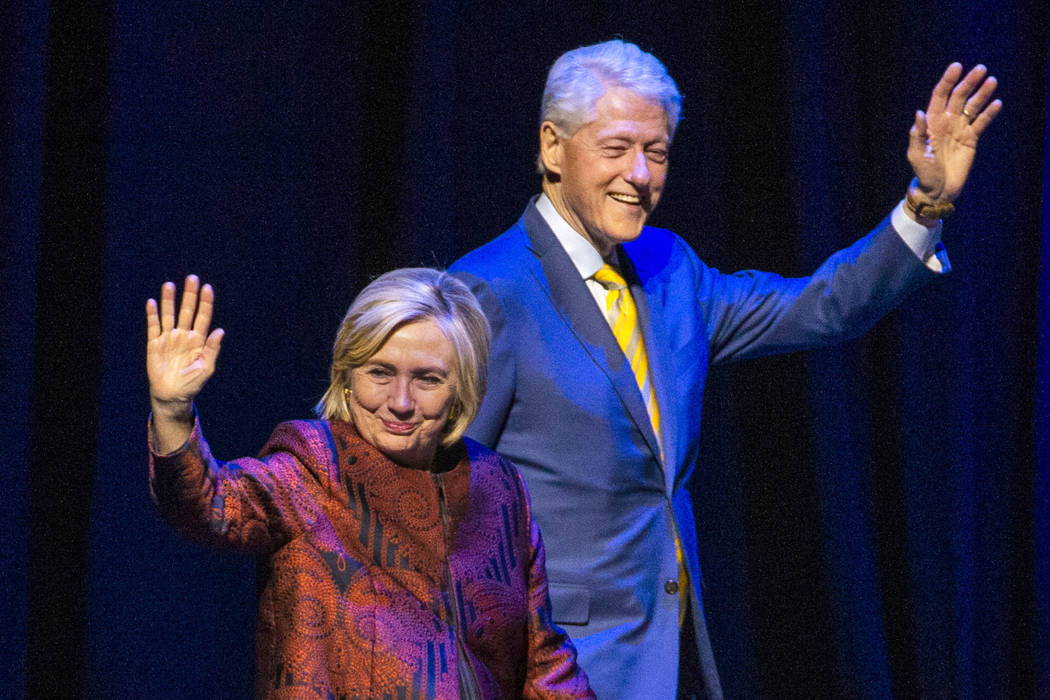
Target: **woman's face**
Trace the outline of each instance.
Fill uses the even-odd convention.
[[[394,332],[373,356],[351,374],[351,391],[347,401],[353,423],[361,436],[395,462],[415,468],[428,468],[432,466],[457,388],[454,348],[435,323],[429,319],[404,325]]]

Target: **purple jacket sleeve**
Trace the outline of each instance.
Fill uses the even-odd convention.
[[[149,478],[151,495],[162,518],[184,537],[200,544],[257,555],[270,553],[312,525],[318,514],[328,470],[315,456],[321,454],[313,443],[322,438],[310,434],[302,423],[287,423],[277,427],[261,459],[243,458],[228,462],[215,460],[202,433],[198,419],[186,444],[172,454],[160,455],[153,450],[151,429]]]
[[[587,676],[577,663],[577,652],[567,634],[553,622],[545,564],[545,552],[540,530],[532,515],[531,501],[522,480],[522,489],[525,495],[530,542],[531,556],[527,573],[528,578],[529,612],[526,679],[522,697],[529,699],[580,698],[594,698]]]

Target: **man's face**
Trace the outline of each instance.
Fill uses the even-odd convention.
[[[546,122],[541,128],[541,146],[548,169],[561,177],[559,182],[549,183],[545,189],[559,213],[605,257],[615,244],[637,239],[647,218],[658,202],[666,179],[669,143],[666,113],[661,107],[622,87],[612,87],[595,104],[596,118],[579,129],[572,137],[565,139],[545,134]]]

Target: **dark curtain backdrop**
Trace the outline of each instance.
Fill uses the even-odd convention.
[[[5,697],[248,698],[253,674],[254,561],[187,545],[158,521],[147,494],[143,306],[163,282],[195,271],[218,289],[217,323],[228,330],[218,372],[199,400],[202,421],[217,455],[228,458],[256,452],[278,420],[306,416],[324,388],[333,333],[353,295],[376,274],[404,265],[445,265],[512,224],[540,184],[533,170],[537,110],[546,70],[563,50],[620,35],[664,60],[686,97],[669,183],[654,223],[677,230],[711,265],[804,274],[884,217],[903,194],[910,172],[904,155],[909,124],[947,63],[984,61],[1000,79],[1005,111],[983,141],[971,180],[943,234],[955,271],[920,291],[864,338],[841,347],[741,364],[715,373],[707,396],[704,452],[694,485],[709,624],[729,697],[950,698],[1050,697],[1050,276],[1047,5],[1045,0],[719,3],[324,2],[20,0],[0,8],[2,215],[0,242],[0,442],[3,446],[0,694]]]

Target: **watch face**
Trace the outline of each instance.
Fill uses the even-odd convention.
[[[939,218],[946,216],[955,210],[951,202],[938,205],[929,205],[928,208],[932,216]]]
[[[918,218],[931,219],[943,218],[951,214],[954,210],[954,205],[950,202],[935,204],[927,202],[922,202],[908,201],[913,211]]]

